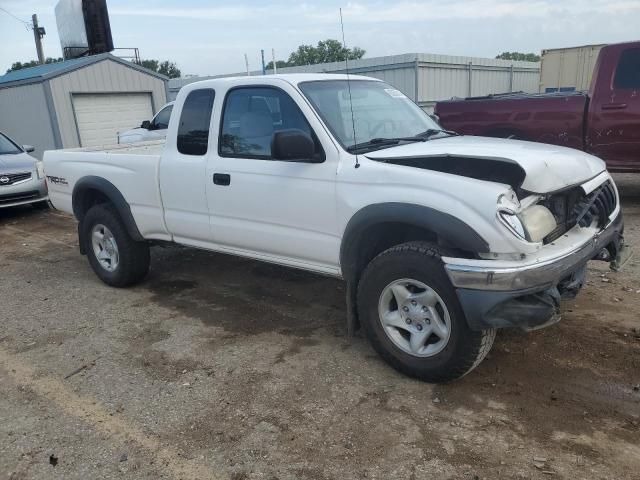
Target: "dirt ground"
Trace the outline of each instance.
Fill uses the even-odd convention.
[[[461,381],[439,387],[408,379],[385,365],[362,338],[348,339],[345,335],[344,285],[338,281],[252,261],[178,247],[153,248],[151,274],[141,286],[123,291],[102,285],[77,250],[74,219],[55,211],[42,212],[26,207],[0,213],[0,479],[263,479],[268,480],[341,479],[640,479],[640,253],[619,273],[609,272],[605,263],[591,262],[588,284],[576,300],[565,304],[561,323],[532,334],[501,330],[491,353],[479,368]],[[628,242],[640,249],[640,176],[617,176],[623,199]]]

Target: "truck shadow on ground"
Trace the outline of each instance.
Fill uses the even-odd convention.
[[[153,293],[153,300],[161,305],[178,310],[185,315],[200,319],[204,324],[219,326],[230,332],[241,332],[245,334],[256,334],[269,331],[304,336],[319,328],[345,330],[344,284],[340,281],[306,272],[221,254],[217,254],[183,247],[172,246],[152,249],[152,270],[144,286]]]

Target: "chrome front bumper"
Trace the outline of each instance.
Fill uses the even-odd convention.
[[[584,284],[587,262],[595,257],[606,247],[614,259],[621,248],[623,225],[622,216],[620,212],[610,224],[587,242],[570,252],[547,261],[517,267],[497,268],[464,265],[460,259],[444,259],[446,271],[454,287],[469,326],[473,330],[513,327],[530,330],[544,327],[560,319],[560,299],[574,297]],[[459,263],[450,261],[459,260]]]
[[[529,289],[536,287],[552,286],[581,268],[604,248],[613,245],[616,252],[621,241],[623,226],[622,215],[620,211],[616,218],[605,228],[598,233],[587,242],[573,251],[558,258],[554,258],[546,261],[520,267],[503,268],[470,266],[462,263],[445,263],[445,269],[452,283],[456,288],[491,291],[509,291]]]

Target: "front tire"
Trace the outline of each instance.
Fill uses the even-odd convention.
[[[138,242],[132,239],[119,215],[111,206],[102,204],[91,207],[83,219],[81,227],[82,237],[80,241],[84,242],[84,246],[91,266],[98,277],[107,284],[114,287],[126,287],[139,282],[147,275],[150,263],[149,245],[144,242]]]
[[[385,361],[401,372],[428,382],[441,383],[461,378],[475,368],[489,352],[495,338],[495,328],[476,332],[469,328],[455,291],[444,271],[437,246],[424,242],[411,242],[390,248],[372,260],[361,276],[358,291],[358,308],[363,328],[372,345]]]

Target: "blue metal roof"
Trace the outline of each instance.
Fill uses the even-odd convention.
[[[56,63],[40,65],[33,67],[10,72],[0,77],[0,88],[23,84],[34,83],[69,72],[100,61],[108,59],[137,70],[159,78],[165,81],[169,79],[166,76],[150,70],[133,63],[107,53],[101,54],[58,62]]]
[[[18,70],[10,72],[0,77],[0,84],[17,81],[21,81],[41,77],[49,76],[63,70],[72,69],[94,61],[90,57],[74,59],[61,62],[40,65],[33,67]]]

